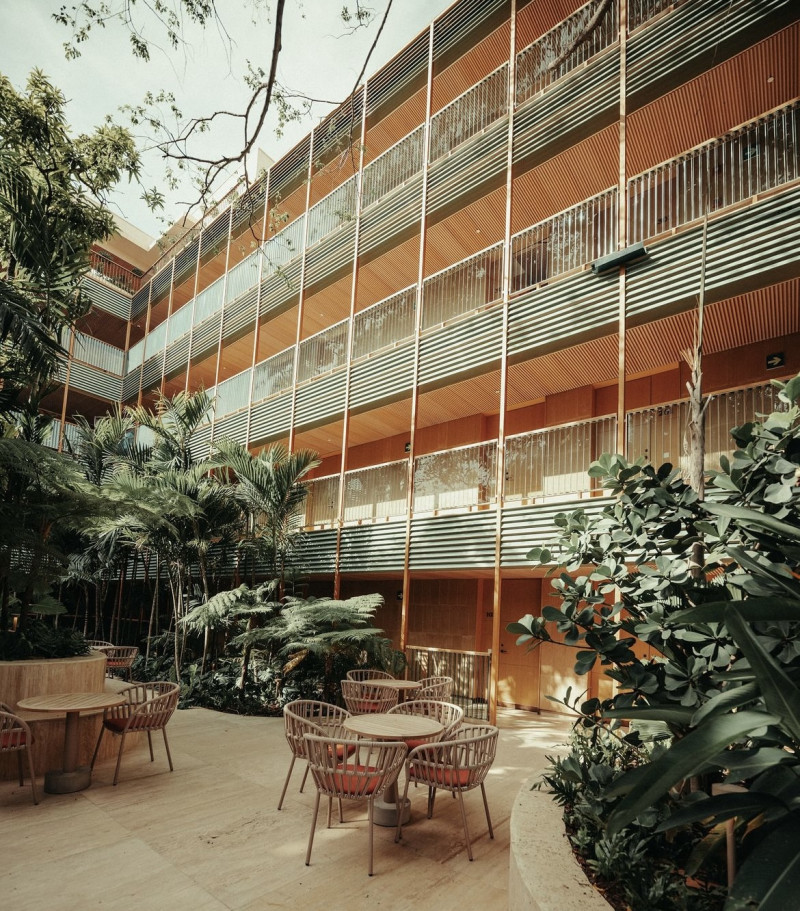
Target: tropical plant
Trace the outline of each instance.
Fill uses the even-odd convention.
[[[650,810],[671,789],[685,793],[683,808],[659,825],[663,830],[704,820],[716,823],[736,817],[743,860],[725,909],[790,907],[793,900],[793,871],[800,866],[800,777],[800,582],[800,409],[795,403],[800,393],[800,377],[777,386],[784,409],[732,431],[738,449],[709,479],[715,498],[705,503],[667,466],[657,469],[606,455],[589,470],[619,496],[593,520],[580,513],[559,517],[562,570],[553,585],[562,603],[544,609],[541,618],[526,616],[510,627],[528,647],[551,638],[547,626],[552,622],[576,651],[576,671],[586,673],[598,660],[619,688],[612,700],[585,702],[582,713],[598,723],[603,719],[661,720],[674,736],[667,751],[619,778],[603,794],[616,802],[607,824],[612,837]],[[746,788],[746,793],[710,794],[713,782]],[[530,555],[549,564],[555,551],[537,548]],[[704,564],[691,564],[700,553]],[[636,645],[647,644],[650,655]]]

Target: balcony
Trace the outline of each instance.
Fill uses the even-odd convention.
[[[90,262],[89,275],[94,278],[99,278],[130,295],[139,290],[142,280],[141,274],[116,261],[99,249],[93,248],[90,252]]]

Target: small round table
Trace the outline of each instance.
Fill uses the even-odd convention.
[[[48,793],[59,794],[72,793],[87,788],[91,782],[91,769],[87,766],[78,766],[79,728],[79,717],[81,712],[95,711],[122,704],[126,701],[126,697],[115,693],[73,693],[44,695],[25,698],[18,702],[18,707],[23,710],[47,713],[65,712],[65,733],[62,765],[62,769],[46,771],[44,789]]]
[[[383,678],[376,678],[365,682],[372,686],[378,686],[383,688],[396,690],[398,693],[398,701],[401,702],[405,700],[407,693],[420,688],[421,685],[419,681],[414,681],[401,679]]]
[[[401,741],[434,738],[443,732],[444,726],[434,718],[421,715],[413,715],[393,713],[375,713],[351,716],[344,721],[342,727],[362,737],[375,740],[390,740]],[[393,827],[397,824],[397,789],[395,780],[386,790],[383,797],[375,800],[373,807],[373,822],[377,825]],[[407,800],[402,810],[403,823],[407,822],[410,814],[410,800]]]

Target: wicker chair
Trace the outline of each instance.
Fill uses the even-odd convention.
[[[139,653],[139,649],[134,646],[118,646],[112,645],[101,648],[105,652],[107,660],[106,669],[107,676],[114,676],[114,671],[127,671],[129,682],[132,682],[132,665]]]
[[[452,703],[442,702],[435,699],[416,699],[401,703],[390,709],[388,713],[398,713],[410,715],[421,715],[434,718],[444,726],[443,732],[434,739],[437,740],[448,740],[461,724],[464,716],[464,710]],[[406,740],[409,751],[425,743],[431,742],[430,738],[418,740]]]
[[[452,677],[442,676],[423,678],[420,682],[420,688],[414,692],[415,699],[436,699],[444,701],[449,701],[452,699],[453,681]]]
[[[97,650],[103,650],[108,647],[114,647],[112,643],[105,640],[94,639],[90,640],[85,640],[90,649]]]
[[[347,672],[346,677],[349,680],[361,682],[377,679],[394,679],[391,674],[381,670],[365,668],[351,669]]]
[[[483,799],[490,839],[494,836],[484,785],[484,780],[495,759],[499,729],[490,725],[464,726],[454,734],[450,740],[419,746],[409,753],[407,763],[407,774],[403,804],[407,797],[409,784],[412,780],[428,787],[428,818],[432,818],[436,789],[448,790],[458,797],[464,829],[469,860],[473,860],[471,844],[463,798],[464,792],[480,787]],[[402,820],[398,819],[396,841],[402,837]]]
[[[355,715],[387,712],[398,703],[398,691],[392,688],[375,685],[371,685],[369,681],[361,682],[344,679],[341,683],[342,695],[349,712]]]
[[[0,703],[0,753],[17,752],[19,781],[21,788],[24,783],[22,752],[27,751],[27,762],[34,804],[39,802],[37,793],[32,755],[33,736],[27,723],[11,711],[10,707],[4,703]]]
[[[369,824],[369,857],[368,874],[373,876],[373,804],[397,778],[407,754],[407,746],[401,742],[360,740],[352,741],[307,734],[305,736],[309,767],[317,788],[317,792],[305,862],[309,866],[321,795],[329,797],[328,810],[328,828],[330,824],[332,799],[345,800],[367,800]],[[344,762],[338,757],[352,748],[352,752]]]
[[[286,739],[292,752],[292,757],[277,809],[281,810],[296,759],[308,760],[304,737],[306,733],[345,739],[347,736],[341,727],[342,722],[351,715],[348,711],[340,707],[324,702],[312,700],[296,700],[285,705],[283,710]],[[308,773],[307,764],[299,790],[302,794]]]
[[[105,730],[121,737],[113,784],[117,784],[126,734],[147,732],[151,763],[154,759],[151,735],[153,731],[162,730],[170,771],[174,771],[166,733],[166,726],[177,706],[180,692],[180,684],[165,682],[152,682],[150,683],[133,685],[121,691],[120,695],[125,696],[127,701],[121,705],[109,708],[104,711],[103,721],[91,763],[93,769]]]

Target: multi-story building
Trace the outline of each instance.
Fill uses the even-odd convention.
[[[731,445],[726,429],[770,405],[769,381],[800,371],[800,107],[800,6],[792,0],[479,0],[459,0],[253,185],[175,241],[156,263],[114,241],[86,284],[96,303],[83,339],[77,337],[54,411],[66,424],[73,412],[104,413],[107,400],[152,402],[155,391],[214,389],[217,408],[202,445],[230,436],[255,450],[275,440],[321,453],[307,509],[306,567],[316,592],[344,596],[377,589],[386,597],[379,621],[397,643],[424,658],[433,647],[482,667],[492,651],[492,699],[536,708],[572,679],[572,656],[549,644],[527,657],[504,631],[508,622],[541,609],[548,587],[525,560],[528,549],[551,538],[555,513],[580,505],[596,510],[604,501],[584,472],[590,460],[608,449],[660,461],[680,459],[690,350],[700,294],[705,302],[704,387],[714,397],[709,412],[709,462]]]

